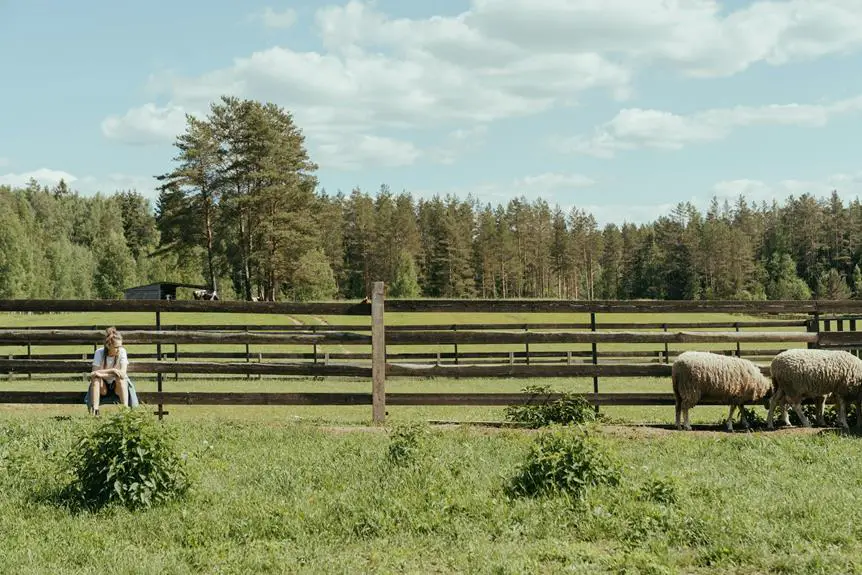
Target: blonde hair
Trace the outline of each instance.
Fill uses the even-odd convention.
[[[123,339],[121,334],[117,330],[115,327],[110,327],[106,329],[105,346],[106,349],[114,347],[121,347],[123,343]]]

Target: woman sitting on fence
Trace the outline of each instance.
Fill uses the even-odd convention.
[[[85,400],[92,415],[99,415],[100,403],[119,403],[125,406],[137,407],[138,401],[134,385],[127,374],[127,370],[129,362],[126,350],[123,346],[122,335],[113,327],[109,327],[106,331],[106,336],[104,346],[95,352],[92,365],[94,370],[90,373],[90,385]]]

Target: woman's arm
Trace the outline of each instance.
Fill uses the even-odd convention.
[[[118,353],[116,362],[115,367],[110,370],[117,378],[126,379],[128,364],[128,356],[125,348],[120,348]]]

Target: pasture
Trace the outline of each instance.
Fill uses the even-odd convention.
[[[862,466],[858,437],[825,429],[782,429],[772,432],[675,431],[662,428],[673,422],[673,406],[602,406],[603,420],[594,427],[595,442],[620,469],[620,484],[592,487],[581,502],[559,495],[514,498],[505,489],[542,431],[460,424],[504,420],[504,407],[388,405],[386,426],[372,426],[370,406],[170,406],[162,425],[175,432],[194,481],[192,491],[182,499],[154,509],[133,512],[118,508],[82,513],[55,504],[63,476],[61,462],[78,433],[97,424],[82,405],[0,405],[0,572],[67,573],[452,573],[862,573]],[[371,380],[337,377],[164,375],[164,391],[370,392]],[[547,384],[560,391],[592,392],[593,378],[388,378],[386,392],[519,392],[524,386]],[[206,314],[165,312],[161,324],[368,325],[369,317]],[[101,313],[0,314],[0,327],[152,325],[152,313]],[[387,325],[567,322],[589,322],[588,314],[387,314]],[[395,428],[431,420],[454,423],[426,427],[411,464],[397,466],[386,458]],[[719,313],[600,315],[597,322],[740,322],[761,318]],[[85,390],[82,378],[18,374],[0,379],[0,390]],[[601,392],[670,392],[670,378],[600,378]],[[727,408],[701,405],[692,410],[692,422],[717,426]],[[32,346],[31,354],[92,354],[92,345]],[[245,345],[182,345],[179,352],[246,351]],[[273,351],[309,352],[308,345],[251,345],[251,354]],[[529,350],[586,351],[591,344],[532,344]],[[524,350],[522,345],[459,345],[459,351]],[[669,344],[669,349],[733,349],[735,344]],[[775,349],[805,345],[789,343],[741,343],[741,349]],[[657,350],[658,344],[607,344],[598,349]],[[155,376],[135,375],[138,391],[155,391]],[[420,345],[409,351],[450,352],[452,345]],[[155,345],[126,344],[130,353],[154,353]],[[317,346],[319,354],[343,352],[346,345]],[[22,354],[22,346],[2,346],[2,355]],[[401,346],[387,346],[387,353],[401,352]],[[169,361],[174,348],[162,346]],[[349,351],[370,351],[354,344]],[[104,407],[103,417],[117,409]]]
[[[109,509],[92,514],[71,512],[51,504],[50,494],[58,488],[58,461],[76,431],[90,423],[86,418],[56,419],[26,411],[4,414],[0,426],[0,572],[9,573],[482,573],[729,573],[842,574],[862,572],[862,465],[857,438],[824,431],[752,434],[649,432],[611,426],[599,428],[599,442],[622,468],[620,485],[593,489],[581,504],[559,497],[509,499],[503,488],[528,450],[535,432],[457,427],[431,429],[413,466],[394,466],[385,459],[389,438],[385,430],[213,416],[199,411],[193,421],[170,417],[162,423],[177,432],[197,485],[185,499],[143,512]]]

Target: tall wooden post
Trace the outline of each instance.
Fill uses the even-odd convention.
[[[384,282],[373,282],[371,307],[372,339],[372,418],[374,423],[384,423],[386,414],[385,391],[386,367],[385,330],[384,315]]]
[[[593,365],[598,366],[597,342],[596,344],[595,340],[592,344],[592,361]],[[591,331],[595,333],[597,331],[596,316],[595,312],[591,312],[590,319]],[[593,382],[594,394],[598,395],[599,389],[599,380],[598,375],[593,375]],[[599,412],[599,405],[597,401],[594,408],[597,415]]]
[[[163,390],[163,374],[160,370],[157,374],[157,389],[160,394]],[[157,331],[161,331],[161,320],[160,311],[155,311],[155,326]],[[162,352],[161,343],[156,343],[156,356],[158,362],[161,362],[162,358]],[[163,410],[163,404],[159,402],[157,414],[159,420],[162,420],[165,413]]]

